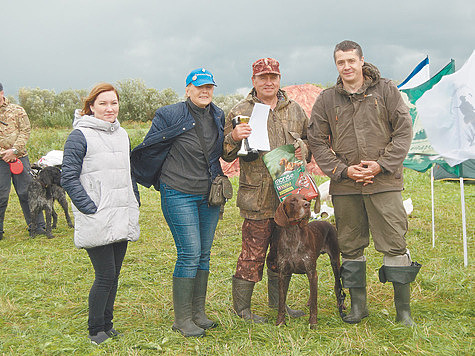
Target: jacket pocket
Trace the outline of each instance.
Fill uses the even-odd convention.
[[[263,189],[261,188],[261,184],[256,185],[244,183],[240,183],[239,187],[236,204],[240,209],[251,211],[259,211],[262,204],[262,199]]]
[[[85,178],[85,182],[84,187],[87,193],[95,205],[98,211],[102,206],[101,191],[101,182],[93,179],[90,177],[86,176]]]

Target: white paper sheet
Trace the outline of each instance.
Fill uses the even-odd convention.
[[[269,105],[262,104],[257,102],[254,106],[250,119],[249,124],[252,130],[251,134],[248,138],[249,146],[252,148],[257,149],[263,151],[270,151],[270,146],[268,137],[267,124],[268,117],[270,109]]]

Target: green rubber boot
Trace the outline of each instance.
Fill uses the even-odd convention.
[[[344,261],[341,267],[341,275],[344,288],[349,288],[351,299],[351,308],[350,313],[343,317],[343,321],[347,323],[354,324],[361,322],[361,320],[369,315],[367,304],[366,281],[366,261]]]
[[[383,265],[379,271],[379,278],[382,283],[388,281],[393,283],[394,293],[394,300],[396,311],[396,322],[399,322],[408,327],[412,327],[416,326],[411,316],[410,301],[410,283],[414,281],[422,265],[416,262],[412,262],[410,266],[389,266]]]
[[[186,337],[200,337],[205,335],[205,330],[194,323],[192,319],[192,305],[193,293],[195,278],[183,278],[173,277],[173,299],[175,318],[172,329],[181,333]]]
[[[209,271],[202,270],[198,270],[195,278],[193,295],[192,304],[192,319],[194,323],[198,326],[203,329],[208,329],[217,327],[217,323],[209,319],[205,313],[205,304]]]
[[[412,327],[416,326],[413,320],[411,315],[410,302],[410,283],[404,284],[393,282],[394,294],[394,299],[396,311],[396,321],[401,323],[408,327]]]
[[[255,283],[250,281],[239,279],[233,276],[232,283],[232,287],[233,307],[236,314],[240,317],[247,321],[255,323],[264,323],[267,321],[266,318],[261,317],[251,313],[250,307],[251,305],[251,299]]]
[[[279,305],[279,274],[267,268],[268,282],[268,303],[271,308],[277,309]],[[291,309],[286,303],[286,310],[290,317],[297,318],[305,315],[305,311]],[[285,276],[290,280],[291,276]]]

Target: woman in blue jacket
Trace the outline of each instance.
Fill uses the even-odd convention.
[[[177,259],[173,275],[173,298],[175,318],[173,328],[186,336],[204,336],[206,329],[217,327],[216,323],[208,318],[205,313],[205,301],[209,271],[210,252],[219,216],[220,206],[208,206],[208,196],[212,180],[222,171],[219,161],[222,151],[225,114],[212,101],[215,82],[212,74],[203,67],[191,72],[186,79],[186,101],[163,107],[157,110],[150,129],[143,142],[132,151],[132,170],[137,182],[147,187],[154,186],[161,194],[161,205],[163,213],[174,239],[177,251]]]

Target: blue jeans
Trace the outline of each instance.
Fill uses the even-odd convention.
[[[175,243],[177,251],[177,259],[173,276],[181,278],[195,278],[198,269],[209,271],[210,252],[212,245],[219,217],[220,206],[208,206],[207,195],[197,195],[184,193],[173,189],[165,184],[160,183],[161,201],[161,206],[163,214],[172,233]]]

